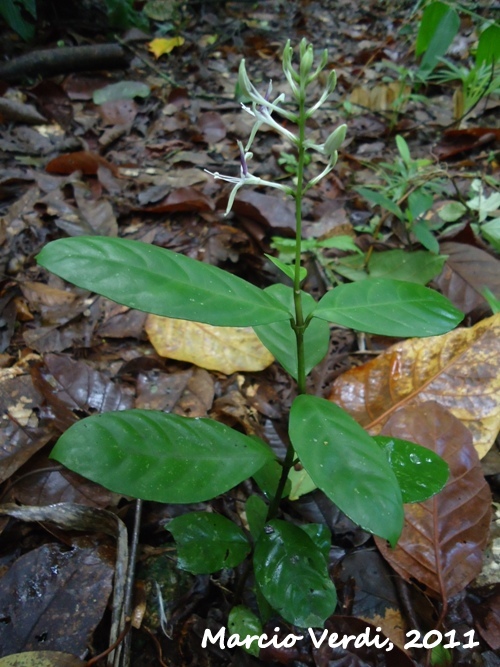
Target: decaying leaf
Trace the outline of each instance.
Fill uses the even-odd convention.
[[[422,405],[406,406],[391,417],[383,429],[384,435],[413,441],[432,450],[446,460],[450,468],[450,477],[444,489],[438,494],[424,502],[405,506],[405,522],[402,534],[395,549],[389,548],[383,540],[375,538],[380,551],[393,568],[408,581],[418,581],[427,595],[447,600],[458,593],[481,572],[482,554],[487,542],[491,517],[491,492],[484,478],[477,454],[473,447],[470,432],[447,410],[434,402],[427,402]]]
[[[461,328],[442,336],[420,339],[412,339],[396,344],[372,361],[348,371],[336,380],[329,398],[347,411],[373,435],[377,435],[394,412],[406,405],[415,405],[431,400],[436,401],[445,407],[471,431],[475,448],[481,458],[487,453],[497,436],[500,426],[500,314],[496,314],[469,329]]]
[[[185,42],[184,38],[180,36],[170,38],[157,38],[153,40],[148,44],[148,48],[154,55],[157,60],[161,55],[170,53],[175,47],[180,46]]]
[[[274,359],[268,350],[264,347],[251,328],[217,327],[201,323],[149,315],[146,321],[145,329],[152,344],[159,355],[177,360],[189,362],[206,369],[219,371],[228,374],[238,371],[259,371],[270,365]]]

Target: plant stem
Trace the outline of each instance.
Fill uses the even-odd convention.
[[[296,238],[295,251],[295,266],[293,292],[295,315],[295,320],[293,327],[296,338],[297,360],[297,376],[298,394],[306,394],[305,356],[304,343],[304,334],[306,326],[303,313],[300,282],[302,219],[302,203],[304,188],[304,174],[306,154],[305,143],[305,125],[306,121],[305,106],[305,86],[301,85],[298,101],[299,102],[298,125],[299,134],[298,153],[297,183],[295,193]],[[268,521],[277,514],[287,480],[289,472],[293,465],[295,457],[294,447],[289,443],[275,495],[270,503],[267,517]]]

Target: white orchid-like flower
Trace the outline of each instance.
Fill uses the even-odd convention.
[[[242,142],[237,141],[240,152],[240,177],[224,175],[216,172],[205,171],[217,179],[234,184],[234,187],[231,192],[225,214],[226,216],[231,210],[238,190],[245,185],[258,185],[275,188],[287,193],[291,193],[294,191],[288,186],[263,179],[253,175],[249,171],[247,161],[254,155],[244,148]]]

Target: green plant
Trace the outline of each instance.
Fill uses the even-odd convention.
[[[20,35],[21,38],[28,42],[34,36],[35,24],[37,16],[36,4],[36,0],[3,0],[0,4],[0,13],[11,28]]]
[[[443,334],[459,323],[463,316],[441,295],[420,285],[388,280],[368,281],[340,286],[325,294],[318,303],[300,288],[307,274],[301,263],[302,202],[305,193],[334,168],[347,127],[339,126],[320,146],[307,139],[307,121],[335,89],[335,72],[330,72],[324,92],[316,103],[309,105],[306,90],[328,63],[326,50],[314,70],[313,46],[302,40],[298,70],[292,64],[293,50],[288,42],[283,52],[283,69],[297,106],[296,112],[282,107],[283,94],[271,102],[271,85],[264,97],[251,84],[242,61],[239,72],[239,88],[252,105],[244,108],[256,122],[246,145],[240,144],[241,176],[213,175],[234,185],[228,204],[229,212],[240,187],[253,184],[274,187],[294,198],[297,224],[293,266],[272,257],[274,264],[292,281],[292,287],[277,283],[263,290],[229,273],[162,248],[124,239],[97,237],[63,238],[49,243],[38,256],[38,263],[63,278],[128,306],[160,315],[224,326],[251,326],[297,383],[298,394],[291,407],[289,427],[290,443],[284,461],[277,461],[269,446],[259,438],[246,436],[218,422],[143,410],[127,410],[92,416],[73,425],[58,441],[51,456],[71,469],[121,494],[168,503],[191,503],[209,500],[252,476],[262,492],[251,495],[245,505],[249,531],[226,518],[206,511],[187,514],[172,520],[168,526],[177,543],[180,566],[198,574],[236,566],[251,555],[255,576],[255,592],[263,618],[276,614],[301,627],[321,627],[336,607],[336,592],[327,570],[327,556],[331,538],[325,526],[312,524],[300,527],[280,518],[280,503],[289,490],[289,471],[300,462],[315,484],[357,524],[395,545],[403,527],[403,502],[419,501],[439,491],[447,479],[447,465],[427,449],[405,441],[369,436],[348,414],[330,402],[306,393],[306,375],[327,354],[330,322],[363,331],[396,336],[426,336]],[[250,174],[251,145],[260,126],[267,123],[291,144],[298,160],[296,181],[291,185],[269,182]],[[245,635],[261,623],[250,610],[237,605],[230,615],[230,627]],[[319,151],[329,161],[322,173],[307,179],[304,165],[309,151]],[[296,132],[282,126],[272,114],[296,125]]]
[[[355,189],[369,201],[384,208],[387,212],[395,215],[425,248],[436,254],[439,252],[439,246],[429,225],[424,219],[424,215],[432,206],[434,193],[442,190],[443,184],[442,177],[444,173],[441,169],[435,167],[430,159],[412,159],[406,140],[398,134],[396,141],[399,154],[392,163],[382,162],[377,165],[377,172],[384,182],[380,186],[361,187]],[[373,233],[376,237],[384,219],[384,216]]]

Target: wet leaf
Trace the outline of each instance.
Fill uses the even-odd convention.
[[[37,649],[41,643],[49,650],[85,654],[92,632],[99,622],[106,608],[112,585],[113,563],[105,549],[84,548],[74,547],[70,549],[54,544],[47,544],[19,557],[0,580],[0,617],[3,621],[0,625],[0,656]]]
[[[255,576],[260,589],[269,603],[286,620],[300,627],[321,627],[327,618],[333,613],[337,601],[335,588],[328,574],[325,558],[307,534],[300,528],[284,521],[274,520],[267,524],[255,547],[254,560]]]
[[[216,421],[205,419],[190,419],[176,415],[144,410],[126,410],[87,418],[75,424],[63,434],[50,455],[72,470],[118,493],[148,500],[171,503],[190,503],[208,500],[232,488],[261,468],[272,455],[271,450],[257,438],[250,438]]]
[[[427,595],[447,600],[458,593],[481,572],[482,554],[488,539],[491,514],[491,492],[484,478],[478,456],[474,449],[469,431],[447,410],[434,402],[428,402],[418,406],[406,406],[393,415],[384,427],[383,435],[414,441],[432,450],[446,460],[450,468],[450,478],[443,491],[425,502],[405,506],[405,523],[401,537],[395,549],[390,549],[383,541],[376,538],[377,545],[388,562],[406,581],[418,581]]]
[[[242,605],[239,605],[232,608],[229,614],[228,621],[228,629],[232,635],[235,633],[240,635],[240,639],[254,635],[260,636],[263,632],[262,623],[258,618],[249,608]],[[248,649],[243,649],[252,655],[258,657],[260,650],[255,639]]]
[[[290,438],[303,466],[317,486],[350,518],[364,529],[388,539],[394,544],[400,536],[403,519],[403,509],[400,489],[393,471],[389,465],[386,456],[368,434],[343,410],[323,399],[308,395],[300,395],[295,399],[290,412]]]
[[[250,551],[251,547],[242,530],[232,521],[221,515],[205,512],[192,512],[172,519],[167,525],[167,529],[174,537],[177,546],[178,560],[179,567],[193,574],[209,574],[225,568],[233,568],[241,563]]]
[[[413,339],[394,345],[374,360],[345,373],[335,381],[329,398],[347,411],[363,426],[373,434],[379,433],[391,415],[403,406],[419,404],[431,400],[440,403],[465,424],[472,433],[474,444],[480,457],[484,456],[494,442],[500,426],[500,372],[499,359],[500,313],[468,329],[460,328],[443,336],[426,339]]]
[[[228,374],[238,371],[261,371],[274,361],[274,357],[264,346],[251,328],[216,327],[201,323],[149,315],[146,321],[145,329],[152,344],[160,356],[188,362],[209,370],[215,370]]]
[[[154,55],[157,60],[161,55],[170,53],[173,49],[184,44],[185,40],[182,36],[177,36],[172,38],[157,38],[153,40],[148,44],[148,48]]]

